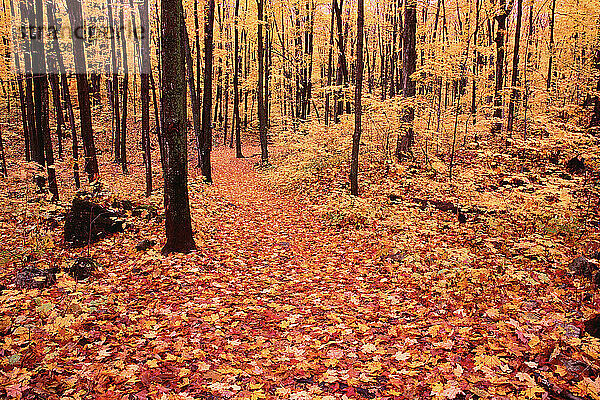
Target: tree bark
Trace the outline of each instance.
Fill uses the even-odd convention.
[[[195,137],[198,160],[201,160],[202,133],[199,113],[200,107],[197,95],[196,86],[194,79],[194,73],[193,64],[189,42],[189,37],[186,24],[182,26],[183,39],[185,48],[186,64],[187,78],[192,108],[192,115]]]
[[[30,150],[29,137],[30,139],[29,128],[27,122],[27,110],[25,100],[25,93],[23,84],[24,76],[21,72],[20,59],[19,52],[15,51],[14,54],[14,58],[15,68],[17,72],[17,81],[19,101],[22,121],[24,141],[25,158],[28,163],[30,160]],[[10,3],[11,16],[14,22],[16,19],[13,2],[11,0]]]
[[[261,161],[262,165],[267,165],[269,161],[268,159],[267,136],[267,127],[264,92],[264,77],[265,73],[264,60],[264,47],[263,36],[264,0],[257,0],[258,12],[258,91],[258,107],[259,129],[259,135],[261,147]]]
[[[234,41],[234,77],[233,81],[234,99],[233,117],[235,128],[235,140],[236,158],[242,158],[243,156],[241,148],[241,129],[240,106],[239,72],[240,65],[239,46],[239,12],[240,0],[235,0]]]
[[[141,99],[142,137],[143,160],[145,165],[146,197],[150,197],[152,190],[152,168],[151,157],[149,100],[149,74],[151,71],[149,33],[150,31],[149,27],[148,0],[145,0],[138,5],[140,14],[141,36],[141,69],[140,92]]]
[[[517,0],[517,12],[515,32],[515,40],[513,53],[511,85],[512,89],[508,112],[507,125],[507,131],[511,132],[513,129],[513,124],[515,109],[515,102],[519,96],[519,92],[516,87],[519,74],[518,66],[519,62],[520,39],[522,19],[522,0]]]
[[[552,81],[552,70],[553,66],[554,48],[554,38],[555,16],[556,0],[552,0],[551,14],[550,27],[549,56],[548,72],[547,79],[547,89],[550,89]]]
[[[121,133],[119,97],[119,83],[117,61],[117,56],[118,52],[115,39],[117,35],[118,30],[116,30],[114,24],[111,0],[107,0],[107,4],[108,18],[111,35],[111,60],[112,74],[111,97],[111,103],[113,115],[113,122],[114,132],[113,130],[114,145],[113,149],[114,155],[114,160],[116,163],[120,163],[121,139]]]
[[[126,153],[127,135],[127,126],[128,104],[129,76],[128,59],[128,55],[126,41],[126,34],[121,34],[123,62],[124,76],[122,89],[123,93],[121,124],[120,157],[122,172],[127,175],[128,171]],[[120,16],[121,26],[124,26],[124,17],[123,8],[120,11]]]
[[[364,0],[358,0],[357,7],[357,41],[356,64],[356,76],[355,99],[355,125],[352,144],[352,153],[350,173],[350,190],[352,195],[358,196],[358,167],[360,144],[362,129],[361,123],[362,109],[361,99],[362,93],[363,71],[363,50],[364,28]]]
[[[77,39],[76,35],[72,35],[74,58],[76,73],[81,125],[81,133],[84,150],[85,162],[84,170],[88,175],[89,182],[96,181],[99,177],[99,172],[93,135],[91,112],[89,94],[89,84],[87,78],[87,70],[83,40]],[[71,25],[75,29],[83,27],[82,9],[80,0],[66,0],[69,17]]]
[[[503,88],[504,70],[505,48],[506,24],[507,15],[506,4],[506,0],[499,0],[498,10],[496,12],[495,19],[497,23],[497,30],[495,39],[496,47],[495,87],[494,92],[494,111],[493,116],[495,120],[492,125],[492,133],[500,133],[502,129],[502,117],[503,99],[502,92]]]
[[[186,253],[196,248],[192,232],[187,182],[187,135],[185,63],[185,58],[181,26],[184,24],[183,9],[181,0],[161,0],[161,66],[162,70],[161,93],[162,104],[161,113],[162,127],[165,143],[165,158],[163,166],[166,243],[162,250],[163,254],[178,252]]]
[[[43,161],[42,165],[46,164],[49,190],[52,196],[52,201],[58,201],[59,197],[55,169],[52,142],[50,135],[49,116],[49,101],[48,84],[44,43],[44,35],[39,29],[34,40],[32,40],[32,64],[38,68],[34,73],[34,92],[37,134],[39,140],[38,144],[42,146]],[[33,14],[35,21],[35,26],[42,27],[44,11],[42,0],[35,0],[35,10],[29,9]]]
[[[202,145],[200,163],[201,171],[205,181],[209,183],[212,182],[212,176],[210,156],[212,148],[212,132],[211,119],[212,97],[213,57],[213,33],[215,9],[215,0],[207,0],[204,29],[205,63],[205,70],[202,118]]]

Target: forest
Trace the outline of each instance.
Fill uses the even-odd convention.
[[[600,0],[0,0],[0,399],[51,400],[334,399],[515,399],[600,400]]]

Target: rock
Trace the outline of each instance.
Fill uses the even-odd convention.
[[[35,288],[39,289],[48,288],[56,283],[56,276],[57,268],[46,269],[42,269],[32,266],[26,266],[16,274],[15,284],[18,289],[31,289]]]
[[[568,161],[566,165],[566,167],[567,171],[571,174],[581,174],[585,172],[586,168],[583,158],[579,158],[579,156],[576,156]]]
[[[99,265],[96,261],[90,258],[84,257],[78,257],[71,267],[68,270],[68,274],[72,277],[77,281],[85,280],[94,274],[92,273],[98,269]]]
[[[592,262],[587,258],[583,256],[579,256],[570,262],[568,267],[572,271],[577,275],[586,277],[589,279],[593,279],[594,271],[598,268],[597,264]]]
[[[585,330],[588,334],[594,337],[599,338],[600,338],[600,314],[598,314],[584,322]]]
[[[137,251],[145,251],[153,247],[156,243],[154,240],[144,239],[135,246],[137,247],[135,247]]]
[[[63,233],[65,242],[72,247],[82,247],[88,244],[95,243],[104,238],[118,232],[122,232],[124,221],[120,219],[121,215],[97,204],[75,197],[73,201],[71,209],[66,214]]]

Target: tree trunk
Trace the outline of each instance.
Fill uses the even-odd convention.
[[[111,0],[107,0],[108,19],[111,33],[111,60],[112,74],[111,97],[111,103],[113,116],[114,132],[113,130],[114,145],[113,149],[114,155],[114,161],[119,164],[121,160],[120,154],[121,148],[121,133],[119,95],[119,83],[117,61],[117,49],[115,39],[117,35],[117,31],[114,24]]]
[[[25,100],[27,115],[27,123],[29,139],[28,141],[29,147],[29,160],[36,162],[39,162],[43,157],[43,153],[40,154],[40,149],[36,126],[33,93],[33,81],[32,70],[31,49],[28,41],[26,41],[23,49],[24,55],[24,62],[26,82],[25,89]],[[29,14],[26,1],[20,3],[21,22],[23,26],[34,26],[35,22]]]
[[[88,175],[89,182],[93,182],[99,178],[99,172],[93,135],[91,112],[89,94],[89,84],[87,78],[87,72],[83,40],[77,39],[74,34],[72,38],[73,43],[74,61],[76,73],[81,125],[81,134],[84,148],[85,164],[84,170]],[[66,0],[71,26],[79,27],[83,26],[82,10],[80,0]]]
[[[148,0],[145,0],[138,5],[140,14],[141,36],[141,78],[140,85],[142,129],[142,139],[143,159],[145,167],[146,189],[146,197],[150,197],[152,190],[152,170],[151,155],[149,99],[149,73],[151,73],[149,34],[150,30],[149,25],[148,4]]]
[[[258,107],[259,129],[259,133],[261,148],[261,161],[262,165],[268,165],[267,133],[267,127],[264,92],[264,77],[265,73],[264,60],[264,53],[263,30],[264,21],[263,20],[264,16],[263,14],[264,0],[257,0],[258,12],[258,23],[259,21],[258,30]]]
[[[330,105],[329,106],[330,100],[331,92],[330,88],[332,83],[333,65],[333,55],[332,57],[333,49],[333,42],[334,22],[335,24],[333,9],[331,15],[330,27],[329,42],[328,55],[327,84],[327,88],[325,96],[325,125],[329,125]],[[332,3],[332,10],[333,8],[333,1]]]
[[[20,61],[20,57],[18,52],[14,52],[14,58],[15,68],[17,72],[17,80],[19,101],[22,121],[25,150],[25,158],[28,163],[30,160],[30,150],[29,137],[30,139],[29,128],[27,122],[27,110],[25,100],[25,93],[23,84],[24,76],[21,72]],[[14,22],[16,19],[13,2],[11,0],[10,3],[11,16]]]
[[[547,78],[547,89],[550,89],[552,81],[552,69],[553,65],[554,47],[554,38],[555,16],[556,0],[552,0],[550,27],[549,55],[548,73]]]
[[[53,104],[56,116],[56,133],[58,145],[58,150],[59,158],[62,159],[63,155],[63,149],[62,142],[64,121],[64,117],[60,95],[59,74],[57,60],[59,49],[58,39],[56,35],[51,41],[49,50],[47,56],[48,78],[52,91]],[[55,26],[54,17],[54,11],[49,1],[46,6],[46,11],[48,23],[49,26]]]
[[[128,103],[129,76],[128,61],[128,55],[126,41],[126,35],[121,33],[121,36],[124,74],[123,85],[122,118],[121,122],[120,159],[123,173],[128,174],[126,151],[127,125]],[[121,26],[124,26],[124,21],[123,8],[120,11],[120,16]]]
[[[518,98],[519,92],[516,87],[519,74],[518,66],[519,62],[520,39],[522,19],[522,0],[517,0],[517,12],[515,34],[515,41],[513,55],[511,85],[512,89],[508,112],[507,125],[507,129],[510,133],[513,129],[513,124],[515,109],[515,102]]]
[[[190,209],[187,182],[187,135],[185,63],[185,58],[181,26],[184,24],[183,9],[181,0],[161,0],[161,61],[162,73],[161,92],[162,106],[161,125],[165,143],[165,158],[163,166],[164,187],[165,223],[167,241],[162,250],[163,255],[173,252],[181,252],[186,253],[196,248],[192,233]]]
[[[238,21],[240,0],[235,0],[234,41],[234,80],[233,78],[234,102],[233,117],[235,128],[235,138],[236,158],[242,158],[243,156],[241,148],[241,129],[240,106],[239,72],[240,62],[241,60],[239,54],[239,23]]]
[[[358,196],[358,167],[360,143],[362,129],[361,122],[362,111],[361,102],[362,91],[363,71],[363,50],[364,28],[364,0],[358,0],[357,9],[357,36],[356,69],[355,105],[355,125],[352,144],[352,150],[350,174],[350,190],[352,195]]]
[[[197,155],[199,161],[201,158],[201,152],[202,134],[199,113],[200,106],[197,95],[196,86],[194,79],[194,72],[190,46],[189,45],[189,36],[187,30],[187,26],[183,24],[182,29],[183,39],[185,48],[186,64],[187,77],[191,103],[192,107],[192,114],[194,130],[195,134]]]
[[[403,58],[403,97],[408,98],[414,97],[416,93],[416,83],[411,76],[416,70],[416,33],[417,23],[416,0],[407,0],[406,4],[405,13],[402,44],[403,48],[402,54]],[[409,126],[406,134],[397,140],[396,157],[400,160],[403,153],[410,151],[410,147],[414,141],[414,130],[413,126],[415,113],[413,105],[409,105],[405,112],[404,120]]]
[[[63,99],[63,101],[67,110],[67,114],[71,131],[72,152],[73,162],[73,175],[76,188],[80,188],[79,164],[78,141],[73,108],[67,76],[62,55],[59,48],[56,53],[59,72],[60,72]],[[48,22],[50,26],[55,26],[55,6],[53,1],[48,1]]]
[[[49,105],[48,82],[47,78],[45,52],[43,36],[39,30],[36,39],[32,41],[32,60],[37,69],[34,73],[34,91],[36,118],[36,126],[38,133],[39,143],[42,147],[43,160],[45,163],[47,170],[49,191],[52,195],[52,201],[58,201],[59,197],[55,169],[52,142],[50,135],[49,118]],[[43,26],[44,18],[43,0],[35,0],[35,11],[34,15],[36,26]]]
[[[202,120],[202,147],[200,163],[201,171],[205,181],[209,183],[212,182],[212,176],[210,156],[212,148],[212,132],[211,121],[212,97],[213,57],[213,32],[215,9],[215,0],[207,0],[204,29],[205,73],[204,84]]]
[[[503,88],[504,70],[505,47],[506,25],[507,14],[506,5],[506,0],[499,0],[498,10],[496,12],[495,19],[497,23],[497,30],[495,39],[496,47],[495,87],[494,92],[494,112],[493,116],[495,120],[492,125],[492,133],[500,133],[502,129],[502,117],[503,99],[502,92]]]

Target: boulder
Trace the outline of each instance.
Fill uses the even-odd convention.
[[[95,243],[102,239],[118,232],[122,232],[124,228],[124,220],[121,219],[121,214],[89,201],[75,197],[73,200],[72,206],[66,215],[63,233],[65,243],[72,247],[82,247],[89,244]]]

